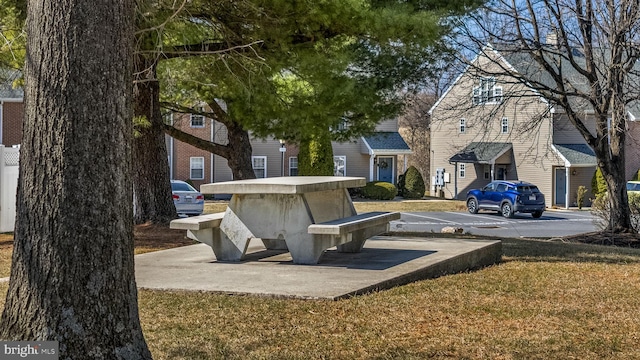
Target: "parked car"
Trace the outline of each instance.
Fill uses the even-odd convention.
[[[545,197],[536,186],[530,183],[521,181],[508,181],[498,180],[490,183],[481,189],[470,190],[467,194],[467,208],[470,213],[475,214],[481,209],[497,211],[507,218],[513,217],[515,213],[531,213],[534,218],[540,218],[545,210]]]
[[[626,185],[627,192],[636,192],[640,193],[640,181],[628,181]]]
[[[198,191],[186,182],[177,180],[171,180],[172,193],[172,197],[178,214],[191,216],[202,215],[204,208],[204,195]]]

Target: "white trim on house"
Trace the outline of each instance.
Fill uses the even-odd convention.
[[[190,165],[189,178],[192,180],[202,180],[205,178],[204,174],[205,168],[204,157],[199,156],[201,157],[190,157]],[[201,172],[201,176],[199,177],[194,177],[193,171],[195,170],[200,170]],[[195,167],[194,168],[194,163],[199,166],[198,162],[200,163],[202,167],[201,168]],[[193,160],[198,160],[196,161]]]
[[[335,155],[333,156],[334,168],[334,176],[347,176],[347,163],[346,165],[347,160],[347,156],[345,155]],[[342,162],[342,175],[339,175],[340,171],[339,162]]]
[[[261,168],[257,168],[260,170],[263,170],[264,172],[264,176],[260,177],[258,177],[256,174],[256,178],[267,178],[268,177],[267,168],[267,156],[252,156],[252,167],[255,174],[256,167],[255,160],[263,160],[263,165],[265,165]]]
[[[298,176],[298,157],[296,156],[290,156],[288,159],[288,167],[289,171],[288,172],[289,176]],[[295,169],[295,175],[292,175],[292,169]],[[292,162],[295,162],[295,167],[291,166],[293,165]]]

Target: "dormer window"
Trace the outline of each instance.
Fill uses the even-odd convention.
[[[490,103],[499,103],[502,101],[503,93],[501,86],[496,86],[496,82],[495,78],[492,77],[488,78],[480,78],[479,85],[473,88],[473,104],[478,105]]]

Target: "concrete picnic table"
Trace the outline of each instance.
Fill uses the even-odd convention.
[[[314,240],[314,236],[308,232],[309,225],[350,217],[357,214],[347,189],[366,185],[366,179],[361,177],[311,176],[298,177],[279,177],[232,181],[201,185],[201,192],[207,194],[231,194],[232,197],[219,225],[221,239],[218,250],[214,247],[215,257],[221,256],[228,260],[239,260],[244,257],[250,240],[254,238],[260,238],[267,249],[288,249],[292,257],[294,263],[315,264],[326,249],[337,244]],[[350,251],[345,246],[344,251]]]

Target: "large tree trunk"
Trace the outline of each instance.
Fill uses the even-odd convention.
[[[624,104],[618,101],[614,97],[612,101],[611,111],[612,115],[610,119],[603,115],[599,122],[601,126],[600,133],[603,134],[599,139],[607,139],[607,141],[599,141],[594,147],[597,157],[598,163],[608,187],[610,212],[609,215],[609,227],[605,230],[609,232],[620,233],[635,232],[632,225],[629,208],[628,197],[626,189],[625,152],[625,147],[626,137],[625,133],[627,117]],[[615,90],[622,91],[622,85],[613,86]]]
[[[25,73],[25,115],[17,203],[17,217],[10,283],[0,325],[0,338],[7,340],[46,340],[59,342],[61,359],[151,359],[139,322],[133,259],[131,161],[132,114],[131,109],[132,58],[134,3],[130,0],[96,0],[92,1],[44,0],[29,2],[27,23],[28,45]]]
[[[162,118],[160,110],[159,85],[156,75],[156,64],[155,59],[149,60],[142,55],[137,55],[135,59],[137,78],[134,85],[134,116],[138,119],[142,119],[146,124],[141,125],[139,120],[133,143],[134,191],[134,218],[136,224],[149,222],[165,224],[178,216],[173,202],[171,189],[168,159]]]

